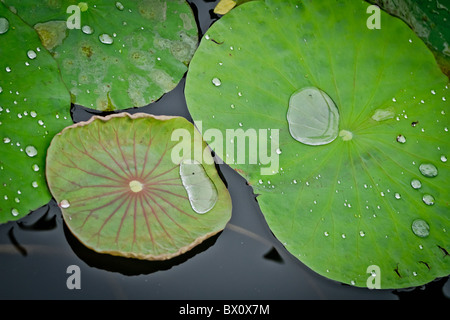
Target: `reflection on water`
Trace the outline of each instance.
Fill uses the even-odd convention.
[[[183,263],[198,254],[206,250],[215,243],[220,233],[206,240],[202,243],[186,253],[168,260],[162,261],[151,261],[115,256],[96,252],[86,247],[74,237],[68,228],[64,224],[64,233],[68,242],[74,253],[90,267],[100,269],[111,272],[117,272],[129,276],[154,273],[158,271],[167,270],[175,266]]]

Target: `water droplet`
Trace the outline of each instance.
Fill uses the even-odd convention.
[[[401,199],[401,197],[400,193],[395,193],[394,197],[397,199]]]
[[[415,189],[420,189],[422,185],[421,186],[421,181],[417,179],[413,179],[412,181],[411,179],[411,186]]]
[[[279,156],[282,152],[278,147],[276,150],[276,152]]]
[[[69,201],[64,199],[65,200],[62,200],[59,204],[60,207],[64,209],[69,208],[70,206],[70,205]]]
[[[419,170],[423,176],[428,177],[430,178],[435,177],[438,175],[438,169],[432,164],[428,163],[424,163],[419,166]]]
[[[290,97],[289,108],[287,114],[287,119],[291,136],[296,140],[307,145],[322,145],[327,144],[335,140],[338,135],[339,129],[339,113],[337,107],[328,95],[319,89],[314,87],[307,87],[296,92]]]
[[[38,183],[35,181],[32,182],[32,187],[37,188],[38,187]]]
[[[435,201],[435,199],[432,195],[428,194],[424,194],[422,198],[423,202],[427,205],[432,206],[430,205],[434,205]]]
[[[6,72],[9,72],[7,73],[11,72],[11,68],[10,67],[7,67],[5,68]]]
[[[395,114],[393,108],[389,108],[385,109],[379,109],[375,110],[375,111],[371,118],[376,121],[378,121],[378,122],[387,120],[393,118]]]
[[[104,34],[99,35],[99,39],[101,43],[105,44],[109,44],[108,45],[113,43],[114,41],[112,37],[108,34],[104,33]]]
[[[218,195],[216,188],[203,167],[197,160],[183,160],[180,165],[180,176],[184,187],[187,193],[192,209],[199,214],[204,214],[212,209],[217,201]]]
[[[31,111],[30,114],[31,117],[34,118],[38,115],[37,114],[35,111]]]
[[[343,234],[340,236],[344,239],[347,237],[345,236],[347,235]]]
[[[212,83],[217,87],[221,85],[221,80],[217,78],[213,78],[215,79],[212,79]]]
[[[7,137],[5,137],[4,139],[3,137],[3,142],[6,143],[10,143],[11,141],[11,139]]]
[[[92,27],[88,25],[84,25],[81,29],[84,34],[91,35],[94,31]]]
[[[361,237],[364,237],[365,236],[365,232],[361,230],[359,233]]]
[[[117,9],[121,11],[124,10],[124,7],[122,3],[120,2],[116,2],[115,5]]]
[[[136,193],[137,193],[143,190],[143,185],[140,181],[136,180],[133,180],[129,182],[129,186],[131,190],[132,191]]]
[[[412,226],[411,227],[414,234],[419,237],[426,237],[429,235],[430,229],[430,228],[427,222],[421,219],[417,219],[412,222]]]
[[[324,234],[327,238],[329,235],[330,234],[326,231],[325,230]]]
[[[407,141],[406,140],[405,136],[404,136],[400,134],[400,135],[397,136],[396,141],[403,144]]]
[[[6,33],[9,29],[9,23],[8,19],[4,18],[5,17],[0,17],[0,34],[2,34]]]
[[[27,53],[28,58],[33,60],[34,59],[38,56],[37,55],[35,51],[33,50],[28,50]]]
[[[26,154],[30,157],[33,157],[37,155],[37,149],[33,146],[29,145],[31,146],[27,146],[25,149]]]
[[[441,161],[443,162],[447,162],[447,157],[444,155],[443,154],[440,158]]]
[[[13,208],[11,211],[11,214],[16,217],[17,215],[18,217],[19,213],[17,209]]]

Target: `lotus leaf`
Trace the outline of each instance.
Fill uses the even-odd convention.
[[[54,138],[48,150],[47,165],[47,177],[50,190],[61,208],[65,222],[73,234],[86,246],[98,252],[149,260],[165,260],[185,252],[223,229],[231,216],[231,198],[216,169],[210,153],[190,152],[191,146],[201,150],[209,150],[192,124],[180,117],[154,117],[143,113],[132,115],[122,113],[103,117],[93,117],[87,122],[81,122],[65,129]]]
[[[175,87],[186,72],[188,64],[197,46],[198,34],[196,23],[190,6],[183,0],[150,0],[136,1],[132,0],[116,1],[101,0],[85,2],[79,2],[71,0],[44,1],[24,0],[4,0],[8,5],[25,21],[36,29],[40,36],[44,46],[51,52],[59,64],[63,79],[72,94],[72,102],[89,108],[105,111],[143,106],[155,101]]]
[[[0,144],[0,193],[2,204],[0,208],[0,223],[19,219],[50,201],[51,195],[47,187],[45,176],[45,162],[46,150],[53,136],[63,128],[72,123],[70,115],[70,95],[66,88],[61,80],[56,62],[43,47],[35,31],[7,9],[4,5],[0,3],[0,130],[2,142]]]
[[[230,11],[208,30],[192,60],[187,77],[185,94],[189,110],[196,124],[201,123],[203,132],[220,132],[207,140],[218,156],[247,179],[253,187],[262,212],[274,234],[292,255],[323,276],[359,287],[394,288],[417,286],[449,274],[450,268],[449,164],[448,107],[450,97],[447,78],[438,67],[433,55],[419,37],[401,20],[380,11],[381,30],[369,28],[370,12],[368,3],[354,0],[322,1],[289,1],[268,0],[248,2]],[[243,147],[229,142],[225,132],[238,129],[249,139],[251,132],[271,131],[271,138],[265,146],[252,140]],[[270,172],[262,171],[262,154],[267,151],[276,152],[279,165]],[[308,142],[307,136],[320,140],[326,135],[329,139],[321,144]],[[332,134],[337,126],[338,134]],[[257,156],[259,161],[250,161]]]

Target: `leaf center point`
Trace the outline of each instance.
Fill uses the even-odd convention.
[[[131,190],[132,191],[136,193],[137,193],[143,190],[143,185],[140,181],[136,180],[133,180],[129,182],[129,186]]]
[[[353,133],[349,131],[345,130],[341,130],[339,134],[339,135],[342,139],[344,141],[348,141],[352,140],[353,136]]]

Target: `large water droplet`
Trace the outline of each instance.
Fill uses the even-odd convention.
[[[430,232],[430,228],[427,222],[421,219],[417,219],[412,222],[412,226],[411,227],[414,234],[419,237],[426,237],[428,236]]]
[[[0,34],[2,34],[6,33],[9,29],[9,23],[8,19],[4,18],[5,17],[0,17]]]
[[[89,35],[93,33],[94,31],[92,27],[88,25],[84,25],[81,29],[83,33]]]
[[[423,176],[428,177],[430,178],[435,177],[438,175],[438,169],[432,164],[428,163],[424,163],[419,166],[419,169]]]
[[[289,108],[287,114],[287,119],[291,136],[296,140],[307,145],[322,145],[327,144],[335,140],[338,135],[339,129],[339,113],[337,107],[328,95],[319,89],[314,87],[307,87],[296,92],[290,97]]]
[[[99,35],[99,40],[104,44],[112,44],[114,42],[113,38],[109,35],[105,33],[106,34],[103,34]]]
[[[33,157],[37,155],[37,149],[33,146],[29,145],[31,146],[27,146],[25,149],[26,154],[30,157]]]
[[[430,205],[434,205],[435,201],[435,199],[432,195],[428,194],[424,194],[422,198],[423,202],[427,205],[432,206]]]
[[[180,175],[183,185],[186,190],[192,209],[199,214],[204,214],[212,209],[217,201],[218,197],[217,191],[213,183],[205,171],[202,165],[197,160],[183,160],[180,165]]]
[[[11,211],[11,214],[16,217],[17,215],[18,217],[19,213],[17,209],[13,208]]]

